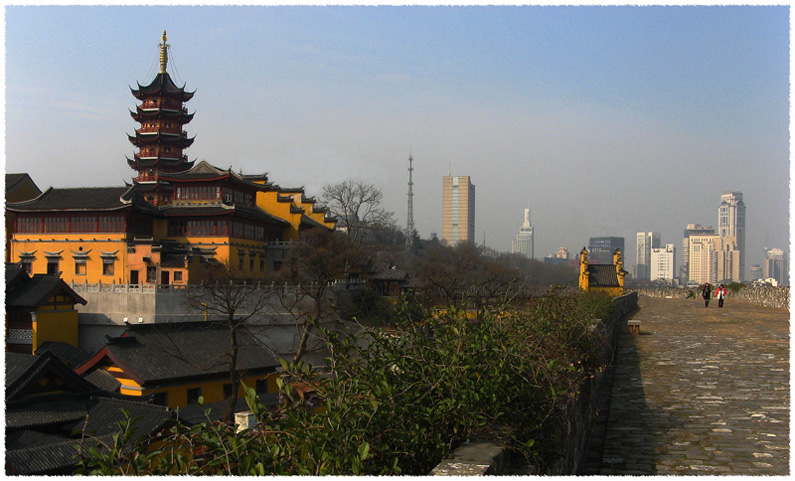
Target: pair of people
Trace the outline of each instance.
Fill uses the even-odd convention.
[[[724,300],[726,296],[726,290],[723,284],[720,284],[716,290],[714,296],[718,299],[718,303],[719,309],[723,307]],[[705,307],[708,307],[712,294],[710,283],[706,283],[702,289],[702,297],[705,302]]]

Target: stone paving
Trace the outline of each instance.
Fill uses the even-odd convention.
[[[727,301],[722,309],[713,300],[706,309],[702,300],[653,298],[640,296],[640,310],[630,318],[641,321],[640,335],[631,335],[623,322],[617,349],[612,390],[602,432],[601,452],[581,474],[620,475],[790,475],[789,423],[790,401],[789,370],[789,312],[784,309],[766,308],[744,303]]]

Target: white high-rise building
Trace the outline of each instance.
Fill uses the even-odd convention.
[[[675,250],[674,244],[666,244],[665,247],[652,247],[650,254],[650,281],[663,280],[668,281],[669,285],[673,283],[674,276]]]
[[[534,235],[533,228],[530,221],[530,209],[524,209],[524,221],[519,233],[512,242],[512,253],[519,253],[531,259],[534,258]]]
[[[637,236],[636,267],[636,278],[640,280],[651,280],[650,271],[651,257],[650,259],[651,249],[660,247],[660,234],[652,232],[638,232]]]
[[[736,244],[736,248],[739,252],[739,271],[735,276],[739,282],[744,280],[745,272],[745,205],[743,201],[743,193],[728,191],[722,194],[718,210],[718,230],[717,234],[723,237],[732,236],[735,240]]]

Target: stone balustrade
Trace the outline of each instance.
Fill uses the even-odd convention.
[[[746,302],[766,307],[781,308],[789,309],[790,301],[790,293],[789,286],[779,287],[745,286],[736,293],[727,289],[727,299],[734,299],[742,302]],[[700,293],[698,289],[662,288],[643,288],[633,290],[642,296],[662,298],[685,298],[691,293],[695,298],[700,298]]]

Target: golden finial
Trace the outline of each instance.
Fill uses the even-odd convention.
[[[165,73],[168,59],[167,52],[167,48],[170,46],[166,43],[167,39],[166,30],[163,30],[162,41],[160,45],[161,49],[160,54],[160,73]]]

